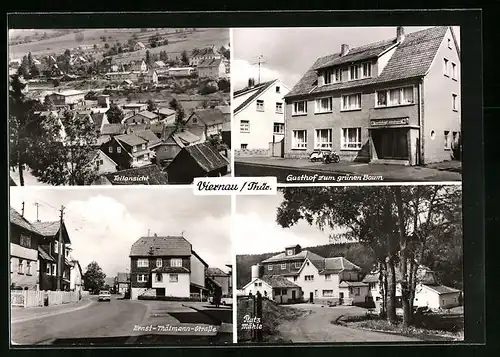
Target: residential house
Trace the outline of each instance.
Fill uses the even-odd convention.
[[[153,164],[145,166],[122,170],[99,176],[91,185],[164,185],[168,184],[167,175],[159,169],[158,165]]]
[[[153,69],[162,69],[166,67],[166,64],[162,61],[155,61],[152,66]]]
[[[219,108],[215,108],[213,109],[197,109],[192,112],[186,121],[185,126],[187,130],[190,130],[197,135],[202,127],[205,138],[207,138],[213,135],[218,135],[221,133],[222,129],[224,123],[227,122],[227,118]]]
[[[224,61],[220,58],[216,59],[207,59],[200,61],[197,67],[198,75],[201,78],[212,78],[217,79],[222,77],[226,77],[226,66]]]
[[[54,104],[55,106],[61,106],[79,104],[85,103],[85,92],[77,90],[59,90],[58,92],[54,92],[49,96]]]
[[[39,290],[39,270],[38,251],[39,237],[41,234],[33,225],[14,209],[10,207],[10,227],[9,231],[10,237],[10,284],[13,289],[18,289]]]
[[[134,134],[125,134],[121,135],[113,136],[110,141],[102,145],[101,150],[118,165],[118,169],[125,169],[144,166],[151,164],[151,158],[154,156],[152,151],[147,146],[147,141]]]
[[[75,291],[81,293],[84,289],[83,276],[83,272],[80,264],[78,260],[70,260],[70,291]]]
[[[126,130],[125,126],[119,123],[114,123],[112,124],[103,124],[100,134],[102,136],[108,136],[113,137],[113,136],[125,134]]]
[[[38,221],[31,224],[40,232],[41,236],[38,249],[40,264],[39,268],[40,272],[39,285],[41,290],[58,290],[69,291],[71,282],[70,278],[71,264],[69,260],[71,250],[71,241],[65,224],[57,221],[42,222]]]
[[[191,67],[171,67],[169,68],[168,69],[168,75],[174,77],[184,77],[193,75],[195,72],[195,68]]]
[[[212,47],[207,47],[193,52],[190,57],[189,60],[189,65],[192,66],[198,66],[202,61],[206,60],[221,59],[221,54],[216,50],[214,46],[210,46]]]
[[[134,114],[136,114],[143,111],[146,111],[148,106],[147,103],[127,103],[122,105],[122,109],[124,110],[128,110],[129,109],[134,111]]]
[[[221,134],[221,138],[223,143],[230,149],[231,149],[231,122],[225,122],[222,127]]]
[[[256,150],[269,149],[271,144],[281,142],[284,137],[285,116],[284,111],[284,97],[290,90],[278,79],[255,85],[254,80],[250,79],[247,87],[234,92],[234,120],[236,129],[233,133],[234,146],[235,150]]]
[[[163,141],[155,148],[156,156],[156,161],[158,165],[163,166],[170,163],[180,152],[184,147],[191,145],[197,144],[203,142],[201,138],[186,130],[179,130],[175,127],[166,125],[164,128],[162,135]]]
[[[114,161],[100,149],[95,149],[97,150],[93,150],[88,154],[91,158],[89,165],[96,164],[97,168],[97,174],[100,175],[116,172],[118,166],[116,162]]]
[[[100,93],[97,97],[97,103],[100,108],[108,108],[109,110],[110,104],[110,99],[109,95],[101,94]]]
[[[161,107],[163,108],[158,108],[156,112],[159,116],[160,120],[168,124],[172,124],[175,122],[176,112],[176,111],[166,107]]]
[[[141,74],[138,78],[138,82],[142,84],[148,84],[157,85],[158,83],[158,73],[157,71],[152,69],[153,70],[150,70]]]
[[[278,289],[272,293],[272,298],[278,302],[301,301],[305,300],[311,302],[319,301],[323,303],[338,304],[357,304],[359,296],[364,301],[366,296],[360,286],[352,286],[352,291],[348,287],[347,291],[351,294],[347,295],[344,287],[352,282],[361,282],[361,269],[357,266],[343,257],[333,257],[325,258],[304,249],[299,245],[285,247],[285,251],[271,257],[252,267],[252,280],[242,288],[246,294],[255,292],[257,287],[265,290],[270,293],[269,288]],[[368,289],[368,284],[364,284],[366,289]],[[298,291],[296,286],[300,287]]]
[[[118,294],[126,294],[130,289],[130,273],[120,273],[120,271],[117,275],[116,284],[116,290]]]
[[[169,183],[184,184],[191,184],[195,177],[219,177],[227,175],[229,171],[229,167],[230,163],[228,159],[219,153],[216,148],[206,143],[202,143],[186,146],[181,150],[168,166],[167,169]]]
[[[159,115],[155,113],[145,110],[123,120],[123,124],[127,125],[142,124],[147,124],[149,125],[158,121],[159,119]]]
[[[343,160],[421,165],[452,159],[452,148],[459,143],[461,127],[460,102],[460,50],[452,27],[434,27],[404,35],[404,28],[399,26],[394,38],[350,49],[347,43],[341,46],[340,52],[319,58],[286,96],[285,157],[308,157],[314,149],[323,148],[336,150]]]
[[[146,146],[149,150],[153,150],[154,151],[156,147],[158,147],[162,142],[152,130],[148,129],[149,130],[146,130],[134,132],[134,134],[147,142]]]
[[[95,128],[98,133],[101,133],[104,126],[104,125],[109,124],[106,113],[91,113],[90,116],[91,116],[91,120],[93,123]]]
[[[105,74],[105,78],[111,81],[119,82],[120,81],[131,81],[132,83],[138,81],[140,76],[143,73],[140,71],[121,71],[119,72],[109,72]]]
[[[146,72],[148,69],[148,67],[144,60],[140,60],[142,61],[137,61],[130,63],[130,70],[133,72]]]
[[[231,282],[231,275],[223,271],[219,268],[213,267],[209,267],[206,271],[206,276],[209,281],[213,283],[220,288],[221,295],[231,295],[232,291],[230,290]]]
[[[137,42],[136,42],[133,48],[134,52],[135,51],[145,50],[146,48],[146,47],[143,42],[139,42],[141,41]]]
[[[155,236],[139,238],[132,246],[130,251],[131,267],[131,299],[138,299],[141,295],[166,296],[184,298],[206,295],[207,290],[205,286],[205,272],[208,266],[193,249],[191,243],[181,236]]]

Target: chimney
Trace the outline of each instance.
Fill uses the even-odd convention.
[[[249,78],[248,81],[248,87],[251,88],[255,86],[255,79],[253,78]]]
[[[341,47],[341,56],[345,56],[349,51],[349,45],[347,44],[342,44]]]
[[[399,43],[403,42],[405,37],[404,28],[403,26],[398,26],[397,29],[397,43]]]

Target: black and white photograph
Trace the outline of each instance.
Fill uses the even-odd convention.
[[[415,186],[357,186],[291,187],[281,188],[276,196],[238,196],[236,202],[235,229],[233,243],[236,254],[237,324],[238,343],[288,344],[293,343],[332,343],[389,342],[422,343],[436,341],[464,341],[463,244],[461,185],[421,185]]]
[[[44,345],[61,346],[150,345],[221,345],[233,343],[232,281],[231,204],[229,196],[195,196],[190,188],[124,188],[120,189],[84,188],[63,188],[13,187],[10,191],[10,332],[12,347]]]
[[[10,29],[8,39],[9,94],[10,184],[20,186],[143,185],[192,184],[194,177],[214,177],[230,175],[230,28],[111,28],[91,29],[72,29]]]
[[[235,176],[276,176],[281,183],[381,182],[398,182],[414,181],[425,182],[444,182],[461,181],[462,159],[461,121],[460,28],[456,26],[413,27],[398,26],[392,27],[271,28],[233,28],[234,49],[232,62],[233,112],[235,129],[232,134],[233,138]]]

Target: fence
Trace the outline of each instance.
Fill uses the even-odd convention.
[[[238,338],[244,340],[250,340],[253,342],[263,342],[262,327],[258,325],[262,325],[262,303],[263,299],[261,294],[258,291],[257,294],[241,297],[239,298],[238,305],[242,304],[242,311],[245,311],[245,316],[239,316],[240,321],[238,334]]]
[[[20,291],[11,291],[11,307],[21,307],[25,308],[34,307],[58,305],[76,302],[80,300],[81,296],[79,292],[55,291],[45,291],[25,290]]]

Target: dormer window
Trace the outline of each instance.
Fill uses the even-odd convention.
[[[158,268],[162,267],[162,258],[157,258],[156,263],[156,267]]]
[[[368,63],[363,63],[362,68],[362,77],[365,78],[370,78],[371,76],[371,68],[372,66],[370,62],[366,62]]]
[[[293,255],[293,250],[292,249],[288,249],[286,253],[288,256]]]
[[[360,79],[361,73],[361,66],[360,64],[356,64],[349,67],[349,79],[350,81]]]
[[[137,146],[133,146],[133,152],[137,152]]]
[[[323,82],[326,86],[326,84],[337,83],[342,82],[342,71],[339,67],[335,69],[331,69],[327,70],[323,73]]]

